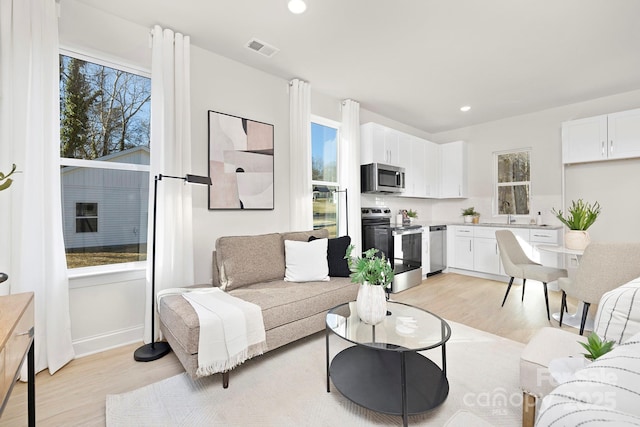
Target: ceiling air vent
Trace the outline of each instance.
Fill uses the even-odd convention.
[[[246,45],[246,47],[267,57],[271,57],[276,54],[279,50],[277,48],[257,39],[253,38]]]

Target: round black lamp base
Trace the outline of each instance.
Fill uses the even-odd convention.
[[[171,349],[168,343],[163,341],[143,345],[134,352],[134,360],[141,362],[147,362],[156,360],[163,357],[171,351]]]

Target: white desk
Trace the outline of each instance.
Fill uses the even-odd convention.
[[[540,250],[568,255],[572,255],[576,257],[578,265],[580,258],[584,252],[584,250],[580,250],[570,249],[563,246],[543,245],[537,245],[536,247]],[[578,301],[575,314],[565,314],[563,317],[563,324],[579,329],[581,324],[582,315],[584,304],[582,301]],[[585,330],[593,330],[594,326],[594,314],[590,312],[585,323]],[[558,322],[560,318],[560,313],[558,312],[551,315]],[[574,268],[574,269],[578,267],[577,263]],[[571,271],[571,268],[567,269]]]

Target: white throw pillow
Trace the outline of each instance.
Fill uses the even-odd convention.
[[[286,267],[284,280],[294,282],[325,281],[331,280],[328,275],[329,271],[328,267],[327,254],[328,239],[318,239],[308,242],[285,240],[285,257]]]

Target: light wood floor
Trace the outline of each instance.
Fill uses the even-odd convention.
[[[173,353],[155,362],[139,363],[134,361],[133,354],[138,345],[131,345],[74,360],[52,377],[46,371],[39,373],[36,378],[37,426],[105,426],[105,399],[107,394],[117,394],[136,389],[183,372],[183,368]],[[514,284],[504,307],[500,307],[506,288],[506,283],[449,273],[433,276],[417,287],[392,295],[392,299],[425,308],[444,318],[517,341],[526,343],[537,330],[545,326],[558,326],[556,321],[547,322],[542,286],[538,281],[527,284],[524,302],[521,302],[521,285]],[[0,421],[0,427],[26,425],[26,384],[17,383]],[[560,306],[560,292],[549,292],[551,313],[558,311]],[[575,308],[574,302],[569,300],[569,311]],[[569,327],[562,327],[569,331],[577,331]]]

